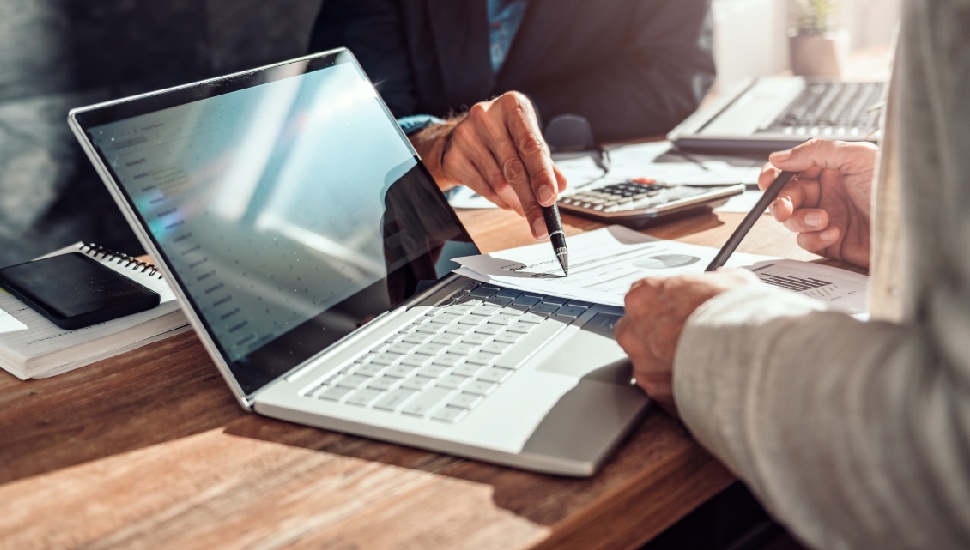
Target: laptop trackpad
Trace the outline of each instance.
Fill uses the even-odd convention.
[[[625,353],[612,337],[612,331],[599,330],[599,325],[591,321],[579,331],[567,339],[560,347],[545,358],[537,368],[540,371],[549,372],[628,386],[632,376],[632,368]]]

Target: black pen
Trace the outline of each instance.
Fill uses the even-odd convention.
[[[745,217],[708,266],[705,271],[714,271],[723,265],[737,248],[741,241],[768,207],[777,197],[781,191],[795,175],[793,172],[782,171],[776,178],[751,210]]]
[[[564,274],[568,275],[568,271],[567,250],[565,236],[562,227],[560,214],[557,206],[554,202],[551,206],[542,206],[542,212],[549,237],[558,260],[563,270]]]

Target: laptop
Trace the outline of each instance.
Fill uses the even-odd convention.
[[[810,79],[799,77],[763,77],[747,80],[692,115],[667,135],[680,150],[711,153],[767,155],[775,151],[791,148],[813,137],[847,141],[875,141],[879,139],[882,115],[880,107],[888,90],[885,82],[856,82]]]
[[[70,111],[69,124],[146,249],[167,278],[203,344],[243,408],[269,417],[537,471],[574,476],[592,475],[647,409],[649,399],[631,383],[630,364],[611,336],[621,309],[490,286],[453,274],[455,258],[479,251],[352,55],[343,48],[217,78]]]

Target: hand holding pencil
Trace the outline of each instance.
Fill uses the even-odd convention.
[[[750,228],[771,204],[773,217],[798,234],[798,242],[805,249],[862,266],[868,266],[869,238],[869,200],[877,153],[874,146],[812,140],[791,150],[773,154],[760,175],[759,187],[766,191],[758,205],[751,211],[708,269],[716,269],[724,263]],[[679,338],[688,319],[698,307],[722,293],[759,281],[755,275],[745,269],[729,269],[711,273],[665,277],[647,277],[634,284],[625,298],[625,315],[616,325],[616,340],[632,360],[634,380],[665,409],[676,414],[672,382],[673,363]]]
[[[795,173],[793,180],[779,190],[778,197],[770,203],[771,212],[775,219],[797,235],[797,243],[804,249],[822,256],[865,268],[869,266],[871,222],[870,217],[871,193],[879,151],[873,144],[836,142],[814,139],[792,149],[772,154],[759,179],[759,188],[768,190],[783,171]]]

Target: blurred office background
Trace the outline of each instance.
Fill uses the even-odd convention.
[[[66,125],[67,111],[74,107],[222,74],[304,54],[306,39],[320,1],[292,0],[168,0],[161,2],[122,0],[0,0],[0,267],[20,262],[79,240],[92,241],[128,253],[141,253],[138,243]]]
[[[165,2],[139,2],[131,0],[0,0],[0,266],[16,263],[78,240],[94,240],[129,253],[140,252],[133,236],[68,129],[65,116],[69,108],[202,78],[301,55],[320,0],[169,0]],[[746,77],[776,74],[789,69],[788,36],[794,0],[714,0],[715,54],[720,76],[717,89],[724,89]],[[892,38],[899,15],[899,0],[839,0],[838,24],[846,31],[849,52],[885,47]]]
[[[790,70],[790,34],[796,22],[797,8],[800,3],[811,8],[814,0],[713,0],[712,7],[715,26],[715,57],[718,73],[717,89],[724,90],[746,78],[778,74]],[[825,3],[833,8],[832,29],[838,33],[849,58],[866,56],[869,52],[874,52],[873,58],[889,48],[894,38],[900,15],[900,0],[829,0]],[[842,76],[850,79],[854,76],[844,71]]]

